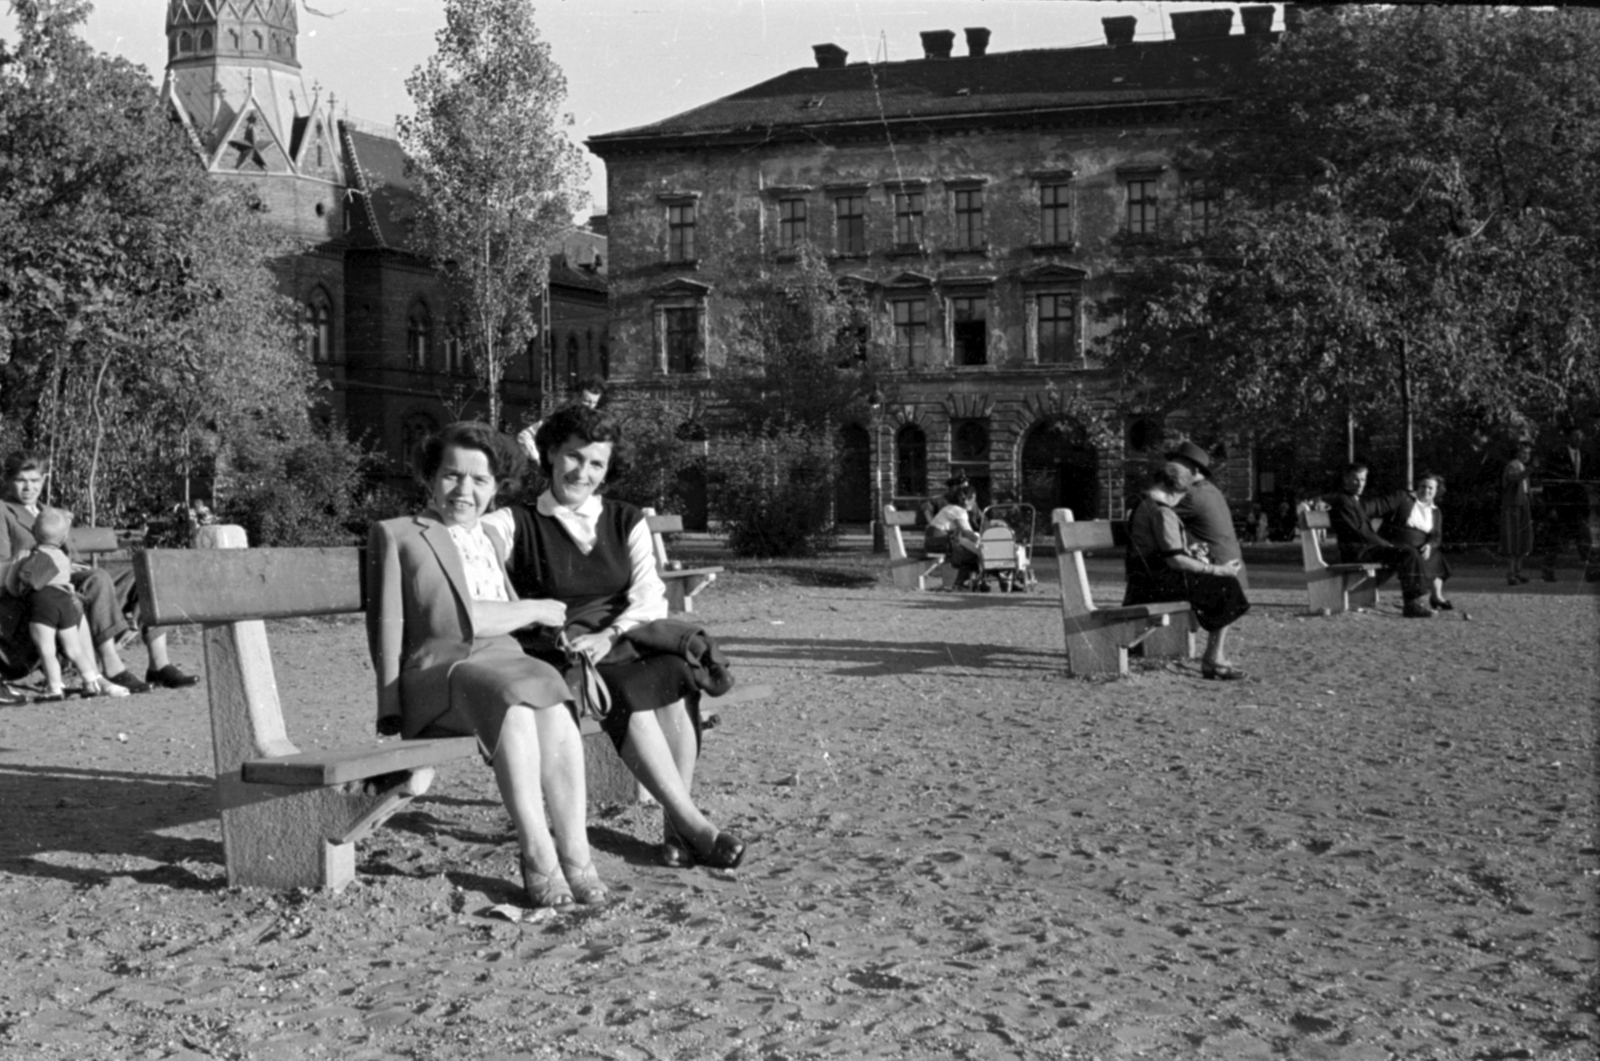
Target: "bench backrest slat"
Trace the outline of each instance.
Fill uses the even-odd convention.
[[[1115,549],[1119,545],[1111,521],[1098,520],[1079,522],[1056,521],[1057,549],[1077,552]],[[1071,510],[1056,510],[1056,512],[1067,512]]]
[[[659,514],[647,514],[646,518],[647,524],[652,534],[679,533],[683,531],[683,521],[681,515]]]
[[[120,547],[116,531],[112,528],[84,526],[73,526],[69,532],[69,546],[72,551],[84,555],[117,551]]]
[[[342,614],[364,611],[365,583],[364,550],[354,547],[335,548],[165,549],[144,550],[133,557],[144,621],[153,625],[236,622],[246,620]]]
[[[1299,535],[1302,552],[1303,568],[1307,573],[1322,571],[1328,567],[1327,563],[1321,552],[1321,543],[1331,526],[1330,514],[1324,510],[1308,509],[1299,513],[1300,531]]]
[[[914,523],[916,513],[898,513],[891,504],[883,507],[885,539],[892,562],[908,560],[908,555],[902,533],[902,527]],[[903,522],[901,516],[911,517]]]
[[[1108,547],[1111,541],[1110,524],[1104,521],[1075,522],[1071,509],[1053,509],[1051,520],[1054,530],[1058,563],[1060,592],[1064,617],[1071,617],[1092,613],[1095,609],[1088,582],[1083,556],[1085,546],[1076,543],[1083,541],[1097,542],[1103,539]]]

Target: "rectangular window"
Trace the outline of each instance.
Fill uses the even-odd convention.
[[[696,221],[696,203],[668,205],[668,260],[675,262],[693,261],[696,257],[695,235]]]
[[[836,197],[834,203],[836,226],[835,252],[842,255],[858,255],[866,253],[865,222],[865,195],[848,195]]]
[[[671,307],[664,310],[664,336],[667,372],[675,374],[697,374],[701,368],[699,313],[696,307]]]
[[[986,317],[987,298],[983,296],[963,296],[950,298],[951,321],[954,365],[986,365],[987,322]]]
[[[1047,245],[1066,244],[1072,242],[1070,199],[1070,186],[1066,184],[1049,184],[1040,186],[1040,243]]]
[[[1077,334],[1077,297],[1070,294],[1039,294],[1037,298],[1037,360],[1041,363],[1067,363],[1079,360]]]
[[[1157,181],[1154,176],[1128,179],[1126,183],[1127,205],[1127,231],[1129,235],[1140,237],[1152,237],[1156,235],[1158,218]]]
[[[892,304],[894,327],[894,345],[897,363],[906,367],[913,367],[926,361],[927,352],[927,300],[923,298],[896,300]]]
[[[923,241],[924,193],[919,190],[896,193],[894,198],[895,204],[895,243],[897,247],[905,248],[920,247]]]
[[[960,249],[982,249],[985,241],[984,222],[983,189],[957,189],[954,194],[955,246]]]
[[[1186,193],[1190,234],[1196,236],[1209,235],[1218,216],[1221,202],[1214,186],[1205,182],[1196,181],[1186,184]]]
[[[805,199],[794,198],[779,200],[779,248],[787,250],[797,249],[807,236],[807,204]]]

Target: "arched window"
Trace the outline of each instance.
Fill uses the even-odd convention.
[[[432,333],[431,315],[426,304],[419,300],[412,305],[407,320],[407,368],[415,372],[427,371],[431,367]]]
[[[465,347],[462,337],[462,329],[458,318],[452,315],[446,325],[447,331],[444,350],[445,360],[444,370],[451,375],[470,375],[471,369],[467,363]]]
[[[907,424],[900,428],[895,437],[895,467],[894,492],[896,497],[922,497],[928,493],[927,441],[925,432],[919,425]]]
[[[211,31],[206,30],[201,33],[199,40],[199,50],[202,52],[209,52],[213,50],[214,46],[214,39]]]
[[[231,28],[228,32],[230,50],[237,53],[240,50],[241,40],[239,32]]]
[[[606,342],[602,340],[599,345],[599,371],[602,379],[609,379],[610,373],[610,366],[609,349]]]
[[[258,52],[265,52],[265,42],[263,36],[260,31],[252,31],[253,42],[254,50]]]
[[[305,305],[304,312],[304,346],[307,358],[314,363],[330,363],[335,360],[332,342],[332,326],[333,316],[331,300],[325,290],[319,287],[312,292]]]

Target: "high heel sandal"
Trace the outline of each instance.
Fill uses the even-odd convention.
[[[528,856],[522,854],[520,861],[524,888],[528,902],[535,908],[560,908],[573,905],[576,900],[566,878],[560,870],[549,875],[538,871]]]
[[[606,902],[609,896],[608,889],[599,878],[592,861],[580,867],[562,860],[561,868],[572,895],[578,903],[586,905],[598,905]]]

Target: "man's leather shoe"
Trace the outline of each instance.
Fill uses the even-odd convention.
[[[151,685],[159,685],[166,688],[173,689],[193,686],[199,682],[199,677],[185,673],[175,665],[168,664],[160,668],[148,670],[145,676],[145,681]]]
[[[1406,601],[1403,607],[1403,616],[1408,617],[1430,618],[1436,614],[1430,606],[1420,598]]]
[[[149,691],[151,687],[147,682],[141,681],[129,670],[124,670],[118,674],[105,676],[107,680],[123,687],[131,693],[144,693]]]
[[[7,706],[20,705],[27,702],[27,697],[13,689],[8,685],[0,682],[0,706]]]

